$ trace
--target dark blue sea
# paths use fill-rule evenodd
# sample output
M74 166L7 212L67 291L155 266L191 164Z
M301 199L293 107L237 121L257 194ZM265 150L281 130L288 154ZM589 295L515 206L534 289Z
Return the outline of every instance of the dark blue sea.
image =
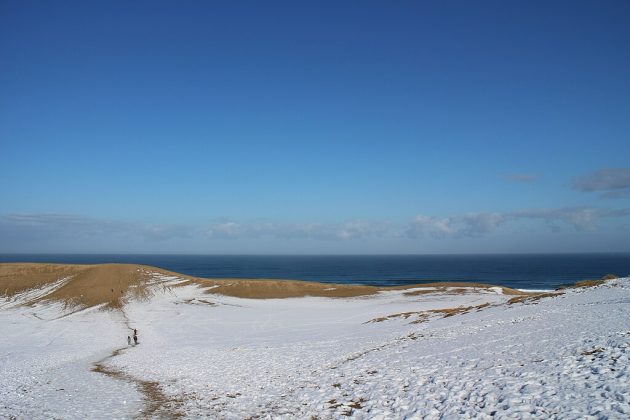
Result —
M614 254L476 255L324 256L225 256L216 255L76 254L0 254L0 262L37 262L90 264L95 263L135 263L160 267L172 271L200 277L219 278L266 278L308 280L322 282L386 286L445 281L480 282L522 289L551 289L586 279L599 278L609 273L627 277L630 273L630 254Z

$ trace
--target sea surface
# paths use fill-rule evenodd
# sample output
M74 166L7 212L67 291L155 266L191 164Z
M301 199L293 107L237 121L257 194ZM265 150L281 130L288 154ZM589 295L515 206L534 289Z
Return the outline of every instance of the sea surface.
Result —
M199 277L218 278L263 278L308 280L322 282L384 286L391 285L403 285L441 281L479 282L521 289L552 289L581 280L599 278L609 273L624 276L630 275L630 253L599 254L570 254L520 255L512 254L490 255L412 255L362 256L269 256L225 255L83 254L0 254L0 262L36 262L92 264L97 263L130 263L156 266L172 271Z

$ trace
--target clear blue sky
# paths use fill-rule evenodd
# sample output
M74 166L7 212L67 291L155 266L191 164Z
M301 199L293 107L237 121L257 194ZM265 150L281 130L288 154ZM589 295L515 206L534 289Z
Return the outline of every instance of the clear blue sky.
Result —
M255 1L0 1L0 252L362 253L425 253L630 251L630 1L297 2Z

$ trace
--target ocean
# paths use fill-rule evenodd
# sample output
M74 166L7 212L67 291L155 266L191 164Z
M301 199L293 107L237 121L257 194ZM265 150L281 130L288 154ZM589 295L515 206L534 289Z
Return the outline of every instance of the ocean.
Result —
M0 254L0 262L37 262L90 264L95 263L130 263L156 266L172 271L199 277L220 278L265 278L307 280L319 282L384 286L403 285L441 281L479 282L521 289L552 289L581 280L599 278L607 274L630 275L630 253L594 253L590 254L554 254L534 255L530 254L472 255L392 255L348 256L264 256L242 255L179 255L131 254Z

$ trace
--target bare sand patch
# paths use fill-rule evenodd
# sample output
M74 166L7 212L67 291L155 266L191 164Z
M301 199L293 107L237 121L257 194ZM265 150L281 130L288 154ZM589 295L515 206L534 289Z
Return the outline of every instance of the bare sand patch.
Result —
M28 263L0 263L0 294L6 296L11 297L15 295L32 289L39 288L65 277L73 276L91 267L87 265L50 264Z
M134 298L147 298L147 288L143 287L147 279L145 273L136 266L123 264L105 264L92 266L78 273L68 282L45 297L44 299L61 300L71 305L77 305L89 307L104 304L109 308L120 308L124 303L123 299L127 293L131 293Z
M67 264L43 264L27 263L23 264L3 263L0 267L0 294L9 297L26 291L43 287L62 278L69 278L62 285L34 301L28 302L30 304L47 300L62 301L67 307L89 307L102 305L106 308L119 308L123 305L126 298L148 298L147 282L150 278L152 272L159 272L159 270L148 270L144 266L124 264L77 265Z
M371 286L355 285L342 285L294 280L260 279L209 279L193 278L192 282L208 288L207 293L218 294L235 297L254 299L289 298L309 296L322 297L333 297L338 298L364 296L372 295L383 289Z
M547 292L545 293L536 293L518 296L513 297L507 302L508 304L523 303L538 303L541 299L545 298L558 296L562 294L562 292Z
M409 323L416 324L424 322L433 317L445 318L463 314L473 311L473 310L478 311L491 306L490 302L474 306L471 306L439 309L435 309L423 311L417 311L398 313L373 319L365 323L373 323L386 321L400 318L405 319L414 318L416 319Z
M561 287L552 292L540 292L526 293L522 295L511 298L508 302L508 304L522 303L529 304L537 304L541 299L559 296L563 294L566 289L594 287L601 285L618 278L618 276L612 274L608 274L600 279L579 281L572 285L567 287Z
M618 278L618 276L613 274L608 274L599 279L591 279L587 280L579 281L572 285L565 287L559 289L568 288L572 288L593 287L598 286L602 284L606 283L611 280Z

